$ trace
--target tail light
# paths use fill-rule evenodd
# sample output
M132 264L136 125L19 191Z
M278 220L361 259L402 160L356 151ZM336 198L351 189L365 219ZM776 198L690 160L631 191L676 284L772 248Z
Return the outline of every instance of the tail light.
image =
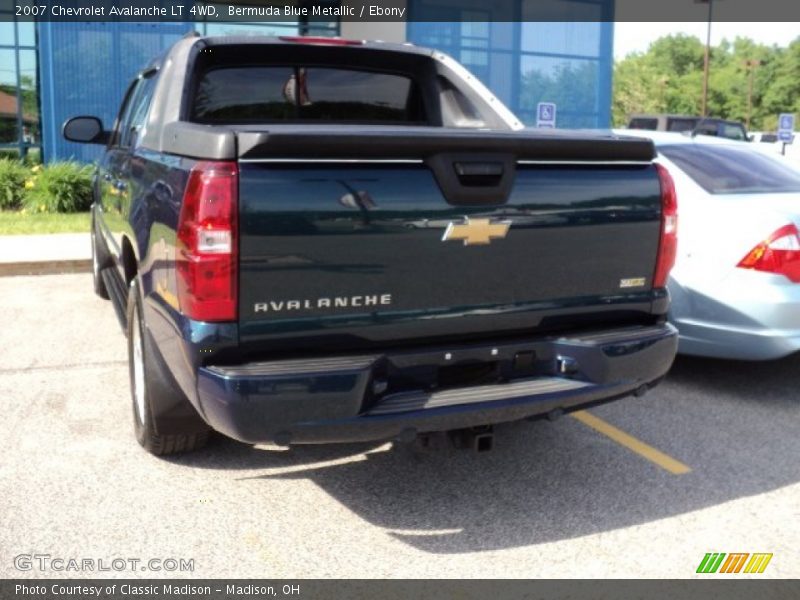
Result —
M669 274L675 262L677 250L677 235L678 213L677 197L673 179L666 168L660 164L656 164L661 190L661 230L656 267L653 279L653 287L662 287L666 286Z
M797 228L794 224L789 224L780 228L766 239L758 244L738 263L738 267L779 274L783 275L793 282L800 283L800 235Z
M228 321L237 319L238 282L237 235L238 170L235 162L198 162L190 173L181 208L177 232L176 259L177 293L181 312L190 318L203 321Z
M280 36L279 39L286 42L290 42L310 44L325 45L351 46L358 45L363 45L363 41L332 37L318 36Z

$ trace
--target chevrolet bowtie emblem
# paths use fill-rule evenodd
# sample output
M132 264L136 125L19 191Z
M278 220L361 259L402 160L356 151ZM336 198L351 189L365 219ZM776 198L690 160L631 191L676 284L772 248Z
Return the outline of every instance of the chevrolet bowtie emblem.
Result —
M511 225L511 221L500 221L492 224L489 219L470 219L466 216L464 223L449 222L441 241L463 240L464 246L473 245L486 245L490 244L492 239L498 239L505 238Z

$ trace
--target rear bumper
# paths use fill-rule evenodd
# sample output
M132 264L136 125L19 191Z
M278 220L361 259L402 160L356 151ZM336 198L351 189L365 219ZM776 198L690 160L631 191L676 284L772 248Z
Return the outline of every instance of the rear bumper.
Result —
M737 360L772 360L781 358L800 351L800 329L786 330L757 326L737 326L693 319L677 319L673 322L680 330L679 345L679 352L688 355Z
M767 360L780 358L800 351L800 285L792 283L782 276L736 268L720 280L709 277L703 280L696 278L687 283L672 279L669 286L672 299L669 318L679 331L679 352L684 354L736 360Z
M234 366L212 366L199 368L197 386L201 412L210 426L228 436L249 443L314 443L389 440L408 432L424 433L499 423L548 414L555 409L569 411L629 394L662 378L672 364L677 347L677 332L671 325L665 324L500 343L456 346L356 356L277 361ZM413 382L436 381L436 376L454 365L486 365L501 382L443 389L420 386L415 389Z

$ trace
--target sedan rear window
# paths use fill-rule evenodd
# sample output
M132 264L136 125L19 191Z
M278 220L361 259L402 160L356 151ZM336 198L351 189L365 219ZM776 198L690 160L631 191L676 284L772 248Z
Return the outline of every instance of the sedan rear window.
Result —
M193 102L192 120L199 123L220 124L312 121L362 123L424 122L422 104L414 82L408 77L393 74L337 68L290 66L246 66L218 68L205 72L199 80Z
M677 145L659 146L658 151L674 163L699 185L711 194L800 192L800 171L782 163L777 159L747 148L722 145L681 144Z

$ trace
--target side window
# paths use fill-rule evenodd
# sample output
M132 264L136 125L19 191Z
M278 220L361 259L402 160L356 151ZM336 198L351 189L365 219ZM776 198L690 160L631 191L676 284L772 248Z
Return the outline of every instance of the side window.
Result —
M121 132L123 131L123 124L129 120L129 116L134 99L141 83L141 79L135 79L129 86L116 120L114 130L109 145L112 147L120 145Z
M631 129L648 130L658 130L658 119L654 118L633 118L630 122L628 127Z
M718 125L715 123L711 123L705 122L698 125L695 131L697 134L709 136L718 136Z
M668 131L677 132L692 131L696 125L699 121L696 119L669 119L667 129Z
M747 139L744 129L740 125L722 124L720 125L721 131L721 136L730 139L743 141Z
M139 80L130 105L130 109L126 119L121 123L119 145L125 147L130 147L134 145L145 123L145 120L149 111L156 80L156 76L152 75L149 77L142 77Z
M148 77L139 77L130 86L117 120L116 127L111 142L111 146L130 147L135 143L136 138L142 127L148 113L156 80L155 74Z

